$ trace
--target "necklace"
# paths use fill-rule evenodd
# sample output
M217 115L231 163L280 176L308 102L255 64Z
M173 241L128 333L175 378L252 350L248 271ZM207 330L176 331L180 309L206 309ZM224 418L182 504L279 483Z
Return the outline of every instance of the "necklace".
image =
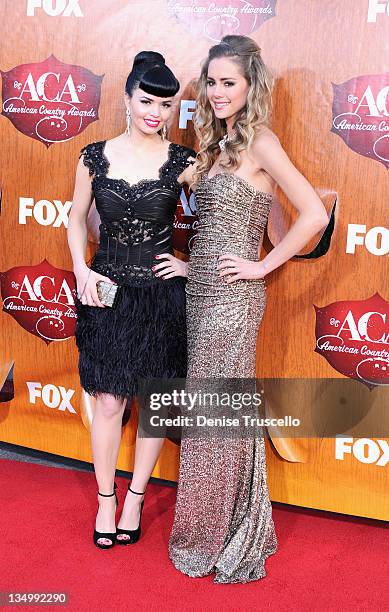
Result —
M222 153L223 152L225 151L225 146L228 139L228 134L226 134L218 143L219 147Z
M232 129L231 134L226 133L224 137L218 142L219 147L222 152L226 151L225 150L226 143L232 141L235 135L236 135L236 131Z

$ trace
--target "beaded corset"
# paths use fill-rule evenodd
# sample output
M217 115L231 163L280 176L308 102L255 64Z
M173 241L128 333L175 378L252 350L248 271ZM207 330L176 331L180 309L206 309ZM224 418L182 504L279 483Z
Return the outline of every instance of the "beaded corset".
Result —
M173 253L172 240L173 225L175 213L182 186L177 179L190 162L188 157L197 155L192 149L172 143L169 146L167 159L159 170L159 179L143 179L131 185L124 179L111 178L107 176L109 169L109 162L104 153L105 141L99 141L88 145L81 150L84 164L89 168L89 175L93 176L92 188L97 210L100 216L100 244L91 266L93 270L108 277L117 283L143 286L161 281L152 271L156 255L164 253Z

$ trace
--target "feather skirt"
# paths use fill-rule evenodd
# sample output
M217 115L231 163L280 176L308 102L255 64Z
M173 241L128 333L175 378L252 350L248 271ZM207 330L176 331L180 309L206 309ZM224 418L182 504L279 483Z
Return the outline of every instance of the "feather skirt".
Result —
M148 286L141 287L122 285L119 291L116 304L113 308L108 307L104 308L83 305L78 299L76 303L77 319L75 334L76 342L79 351L79 372L81 385L88 394L95 396L100 393L113 394L117 399L137 396L139 379L152 378L185 378L187 370L187 347L185 309L185 289L186 279L182 277L174 277Z

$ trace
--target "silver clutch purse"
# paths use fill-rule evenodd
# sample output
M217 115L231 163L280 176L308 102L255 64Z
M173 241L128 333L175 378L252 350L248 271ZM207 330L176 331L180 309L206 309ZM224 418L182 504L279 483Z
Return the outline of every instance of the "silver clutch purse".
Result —
M113 284L105 281L98 281L96 284L97 288L97 292L99 300L107 307L113 307L116 301L117 296L119 287L117 284Z

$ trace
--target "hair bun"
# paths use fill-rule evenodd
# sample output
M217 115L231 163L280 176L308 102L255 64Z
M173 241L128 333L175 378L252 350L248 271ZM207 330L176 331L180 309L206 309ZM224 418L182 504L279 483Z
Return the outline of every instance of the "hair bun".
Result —
M147 93L161 98L174 96L178 91L180 86L178 81L170 69L166 64L162 54L154 51L141 51L135 56L133 66L131 71L127 78L125 89L126 93L131 97L134 89L138 87Z
M141 51L134 57L133 67L139 67L143 65L150 64L157 64L164 65L165 61L164 57L160 53L152 51Z

